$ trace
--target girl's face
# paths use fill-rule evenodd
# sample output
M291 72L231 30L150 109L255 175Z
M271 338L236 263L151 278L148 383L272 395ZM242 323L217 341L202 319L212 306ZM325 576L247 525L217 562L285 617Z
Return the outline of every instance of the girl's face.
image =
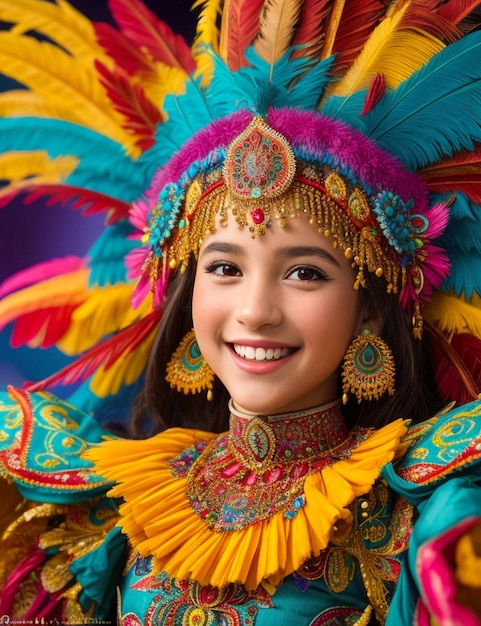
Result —
M357 292L353 288L354 272L341 250L333 248L331 241L321 234L303 216L289 221L284 230L276 222L264 236L251 237L249 231L241 230L232 218L206 239L200 251L193 294L193 320L199 346L206 360L228 390L237 409L246 413L260 415L275 414L305 409L329 402L338 397L338 375L340 362L350 342L363 328Z

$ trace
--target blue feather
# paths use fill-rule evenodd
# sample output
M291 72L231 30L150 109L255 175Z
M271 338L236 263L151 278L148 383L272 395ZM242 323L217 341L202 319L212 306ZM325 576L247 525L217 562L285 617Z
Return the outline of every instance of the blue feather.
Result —
M481 255L472 253L468 254L458 249L452 249L447 252L452 265L452 269L449 276L443 282L441 289L446 292L453 292L459 296L463 295L468 299L472 298L473 293L481 293Z
M147 181L145 171L126 152L122 145L96 132L78 125L58 120L26 117L28 118L0 118L0 143L2 152L15 151L45 150L53 158L63 155L71 155L79 159L80 163L65 182L73 186L84 187L129 202L139 197L146 186Z
M365 134L366 132L364 117L361 113L363 109L367 90L365 89L355 93L348 98L341 96L331 96L326 100L321 109L322 113L334 119L338 119Z
M90 378L76 388L68 397L68 401L74 406L94 417L98 423L111 430L120 434L124 431L127 436L130 433L132 412L135 399L138 394L141 390L143 385L143 375L136 382L131 385L123 385L117 393L99 399L90 388Z
M451 218L446 230L443 234L436 242L438 244L449 252L456 248L463 254L481 254L481 221L468 218L455 219Z
M107 284L116 284L120 282L127 283L126 269L124 262L125 255L138 246L138 241L129 239L129 235L133 234L134 229L130 223L124 219L108 227L102 232L88 252L90 270L89 281L89 287L96 285L103 286Z
M154 162L157 168L162 167L183 145L192 136L215 119L208 104L202 87L197 79L193 78L185 83L185 92L180 95L170 94L166 96L163 107L166 118L165 122L157 126L155 138L155 145L138 160L152 172L152 166Z
M402 160L408 169L415 170L462 149L473 149L473 141L481 141L481 79L479 70L481 55L481 32L474 32L445 48L397 88L386 93L372 110L364 116L365 132L381 146Z
M240 89L256 107L259 113L264 114L270 106L281 108L287 106L310 110L315 109L324 90L333 78L328 75L335 57L332 56L321 62L313 63L309 57L293 59L291 54L299 47L291 47L286 52L273 66L261 58L252 46L245 51L245 57L252 67L242 68L236 72L235 79Z
M450 193L445 193L441 194L435 193L430 193L430 205L433 206L440 203L449 204L449 212L451 220L460 220L467 219L473 221L478 221L480 218L480 206L463 193L458 191L454 196ZM447 227L451 229L451 224Z

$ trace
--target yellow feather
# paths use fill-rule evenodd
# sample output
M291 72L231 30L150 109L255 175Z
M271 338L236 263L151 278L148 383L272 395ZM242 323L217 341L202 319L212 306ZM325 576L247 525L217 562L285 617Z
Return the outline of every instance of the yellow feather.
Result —
M89 62L94 56L98 58L103 55L102 48L97 44L93 27L90 21L64 0L56 0L56 2L40 2L36 0L0 0L0 20L15 24L11 29L17 36L32 30L40 32L72 54L85 62Z
M0 93L0 117L4 118L7 117L30 116L48 118L55 117L55 110L38 94L25 90L18 89Z
M199 15L197 25L195 42L192 49L194 59L197 66L197 75L202 76L202 85L206 85L210 83L213 72L213 63L211 55L204 49L209 46L217 53L219 49L219 29L218 20L223 2L223 0L196 0L193 5L192 9L203 7Z
M21 186L24 183L29 186L39 181L52 183L64 180L76 167L78 163L78 159L72 156L60 156L53 159L49 158L48 152L39 150L41 151L13 151L0 154L0 179L5 180L21 181L28 177L28 179L20 183ZM7 195L17 188L15 182L13 185L3 188L0 192L0 197Z
M134 77L142 87L146 95L151 102L155 103L158 108L161 109L165 98L167 94L180 95L185 92L185 84L188 77L185 71L177 67L173 67L161 62L156 62L152 64L152 71L143 73Z
M93 66L83 66L77 59L70 56L59 48L46 42L40 42L28 37L18 37L10 33L0 33L0 64L3 74L16 80L44 98L56 110L58 118L83 125L96 131L120 143L132 152L138 154L138 149L134 148L134 139L121 127L118 114L113 109L95 73Z
M133 284L120 284L92 289L82 305L77 308L73 314L71 323L68 331L57 344L58 349L69 355L78 354L88 349L110 334L126 326L125 320L126 312L131 309L130 300L134 288Z
M111 394L117 393L123 384L129 385L134 383L141 375L145 369L156 333L155 328L150 335L132 352L120 358L107 370L100 368L96 371L91 381L90 387L95 394L99 397L105 397Z
M254 47L259 56L272 66L287 50L292 42L292 40L302 4L302 0L266 0L260 22L258 35L254 42Z
M453 294L446 295L441 292L435 292L431 301L425 308L424 313L425 319L450 338L455 334L460 333L470 333L481 339L481 298L475 295L470 302Z
M0 302L0 320L2 324L6 324L25 314L34 312L40 309L79 303L83 301L87 295L88 271L85 267L76 271L48 279L2 298Z
M383 74L387 88L395 88L413 73L426 64L429 59L443 49L444 45L440 40L430 34L418 31L398 31L398 26L408 6L407 4L390 18L385 18L373 32L360 54L341 80L334 84L333 88L329 95L347 96L368 87L377 74Z

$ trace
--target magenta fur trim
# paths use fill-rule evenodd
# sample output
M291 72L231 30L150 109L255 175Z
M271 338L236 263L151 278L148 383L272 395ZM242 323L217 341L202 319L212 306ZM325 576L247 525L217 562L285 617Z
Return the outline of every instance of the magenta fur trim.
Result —
M286 137L293 148L306 152L320 162L330 162L350 171L353 177L366 187L375 191L388 190L400 196L404 201L413 200L417 212L423 212L427 206L428 189L424 181L404 168L400 161L380 148L359 131L338 120L334 120L320 113L285 108L269 110L267 121L272 128L280 132ZM253 118L253 114L245 109L234 114L215 121L194 135L174 157L154 176L151 187L145 195L149 205L155 206L160 191L168 182L177 182L192 163L206 158L218 148L227 148L234 138L244 130Z
M193 136L173 157L166 165L155 174L149 191L145 195L148 201L155 207L158 195L163 187L170 182L177 182L190 164L204 159L217 148L226 147L248 126L254 115L244 109L236 113L213 122Z

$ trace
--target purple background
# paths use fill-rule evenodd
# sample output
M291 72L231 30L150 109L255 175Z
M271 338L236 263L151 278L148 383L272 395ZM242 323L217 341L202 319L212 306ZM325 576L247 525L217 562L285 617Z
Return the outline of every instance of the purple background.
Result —
M84 255L102 227L103 216L82 217L80 213L55 206L47 208L37 204L26 206L14 201L10 206L0 209L0 283L8 276L37 262L69 254ZM65 364L66 359L55 350L32 350L25 348L12 350L9 346L10 327L0 333L0 388L4 388L6 384L21 385L24 380L34 380L42 378ZM175 31L184 35L190 44L195 32L195 21L197 13L191 12L191 0L148 0L144 3L154 11L159 18L165 20ZM107 0L70 0L72 4L94 21L111 21Z

